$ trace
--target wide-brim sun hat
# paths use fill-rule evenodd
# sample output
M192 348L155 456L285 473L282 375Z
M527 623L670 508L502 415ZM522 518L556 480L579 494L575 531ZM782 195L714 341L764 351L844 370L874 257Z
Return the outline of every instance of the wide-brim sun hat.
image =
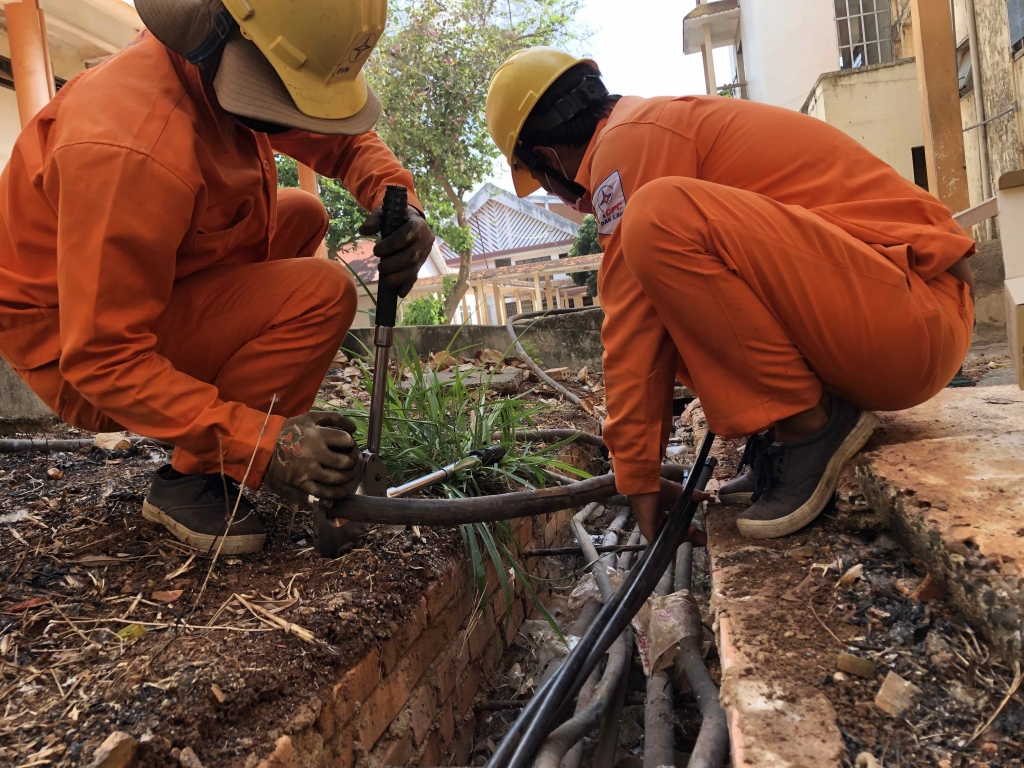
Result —
M381 114L380 99L367 85L362 68L385 26L386 0L304 0L303 4L278 0L135 0L135 7L148 30L164 45L196 64L223 47L213 86L220 105L227 111L240 116L320 134L335 135L359 135L373 128Z

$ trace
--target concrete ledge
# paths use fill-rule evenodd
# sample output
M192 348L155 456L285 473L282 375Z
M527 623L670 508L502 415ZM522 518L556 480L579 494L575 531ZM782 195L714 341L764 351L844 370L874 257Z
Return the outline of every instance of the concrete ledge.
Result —
M955 604L1008 660L1021 657L1024 626L1024 582L1021 571L1024 566L1024 394L1013 385L945 390L928 403L906 411L884 415L882 424L859 461L857 471L867 502L887 519L894 532L945 588Z
M593 372L601 372L603 349L600 332L604 314L600 307L593 310L526 321L516 328L522 330L522 339L531 353L535 350L545 367L567 367L576 370L586 366ZM504 326L456 325L437 326L408 326L395 329L395 346L410 345L421 355L450 348L454 352L459 350L467 357L477 350L487 348L512 351L511 341ZM342 346L349 353L362 354L373 347L373 328L351 329Z

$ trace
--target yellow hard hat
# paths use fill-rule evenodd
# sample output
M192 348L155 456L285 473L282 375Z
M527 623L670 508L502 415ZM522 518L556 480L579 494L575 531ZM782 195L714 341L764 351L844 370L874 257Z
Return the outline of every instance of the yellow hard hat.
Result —
M515 192L523 198L541 187L520 159L516 159L515 152L524 123L537 103L550 86L563 74L577 64L589 64L598 72L597 64L590 59L578 58L556 48L539 46L516 52L495 71L490 83L486 103L486 121L489 133L511 168Z
M362 109L367 99L367 88L362 68L385 28L387 9L386 0L304 0L300 3L277 0L221 0L238 24L242 35L253 42L271 63L300 111L313 117L339 119L350 117Z
M233 114L317 133L334 134L360 134L370 129L380 115L380 102L367 85L362 69L385 28L388 0L157 0L135 0L135 7L149 31L166 46L197 65L219 53L220 57L213 83L220 105Z

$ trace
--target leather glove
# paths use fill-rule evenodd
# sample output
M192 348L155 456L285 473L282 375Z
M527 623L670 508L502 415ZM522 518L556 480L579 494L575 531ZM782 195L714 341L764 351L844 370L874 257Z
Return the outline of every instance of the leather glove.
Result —
M352 436L356 427L349 419L335 412L311 412L287 420L278 437L274 452L264 476L264 483L274 492L293 503L304 503L310 495L325 499L335 500L345 498L349 492L349 487L358 477L361 461L359 448Z
M416 208L408 206L409 221L394 234L375 244L374 253L380 260L379 271L381 276L389 286L397 290L400 297L404 298L411 290L416 280L420 268L428 257L434 242L434 236L423 216ZM382 222L382 209L378 206L358 229L361 235L370 236L380 233Z

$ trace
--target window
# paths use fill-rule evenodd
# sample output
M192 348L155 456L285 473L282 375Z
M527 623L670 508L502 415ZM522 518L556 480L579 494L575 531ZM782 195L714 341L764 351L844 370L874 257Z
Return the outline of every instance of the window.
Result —
M1007 0L1007 10L1011 50L1014 55L1019 55L1024 48L1024 0Z
M496 268L507 267L511 266L511 257L507 258L500 258L495 260L494 264Z
M549 254L548 256L544 256L525 259L518 261L517 264L530 264L534 263L547 262L552 260L552 258Z
M840 69L847 69L893 61L892 31L890 20L889 0L834 0L840 57ZM1024 2L1024 0L1011 0L1011 2Z
M569 253L561 253L557 255L559 259L564 259L569 258Z

